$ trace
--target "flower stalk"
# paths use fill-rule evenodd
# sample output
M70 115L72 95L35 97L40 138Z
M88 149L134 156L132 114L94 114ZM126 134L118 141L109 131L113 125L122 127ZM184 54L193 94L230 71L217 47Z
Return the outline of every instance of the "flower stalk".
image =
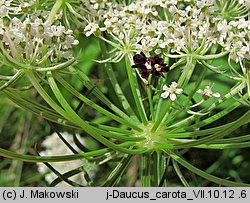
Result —
M53 23L55 19L55 17L58 13L58 12L62 7L63 5L64 7L65 1L66 0L56 0L56 1L51 11L50 10L50 15L48 17L48 21L51 23Z

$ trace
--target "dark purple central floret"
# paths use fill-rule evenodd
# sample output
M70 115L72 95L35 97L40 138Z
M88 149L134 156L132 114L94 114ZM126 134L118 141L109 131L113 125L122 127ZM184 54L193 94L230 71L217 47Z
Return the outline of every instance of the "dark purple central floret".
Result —
M158 56L155 56L147 58L144 54L144 53L141 52L140 54L136 54L133 58L135 65L132 66L132 68L139 68L141 76L146 79L148 78L150 74L154 74L157 77L164 77L163 73L169 71L169 67L166 66L166 64L164 64L164 60Z

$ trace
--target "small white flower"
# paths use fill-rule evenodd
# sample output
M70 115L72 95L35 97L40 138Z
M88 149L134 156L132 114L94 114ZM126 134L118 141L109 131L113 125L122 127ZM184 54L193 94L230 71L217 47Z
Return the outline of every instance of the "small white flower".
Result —
M206 100L212 97L220 98L218 97L220 97L220 93L216 92L217 93L213 93L212 88L210 86L206 86L204 90L199 89L197 92L197 93L201 94L204 100Z
M84 31L86 36L88 37L97 31L99 27L98 24L94 23L90 23L85 27Z
M165 99L168 98L168 95L172 101L175 101L177 97L176 94L180 94L184 91L182 90L184 89L178 88L177 87L178 84L176 82L172 82L171 85L168 86L166 85L163 86L163 90L166 91L162 93L161 96L161 97Z
M53 35L53 36L57 36L58 37L62 35L65 31L66 30L64 26L58 25L60 26L52 25L51 27L51 31Z

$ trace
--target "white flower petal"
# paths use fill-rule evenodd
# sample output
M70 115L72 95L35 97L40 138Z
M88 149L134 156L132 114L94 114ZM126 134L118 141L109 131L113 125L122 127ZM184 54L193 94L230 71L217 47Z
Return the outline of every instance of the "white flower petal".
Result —
M78 40L74 40L72 44L73 45L78 45L79 43L79 41Z
M164 91L168 90L168 89L167 85L164 85L163 88Z
M165 99L169 96L169 92L165 91L165 92L161 94L161 97Z
M220 93L216 92L217 93L213 93L212 95L217 98L218 98L220 97Z
M170 99L173 101L177 100L176 99L176 94L172 93L171 95L170 93Z
M204 94L204 91L200 89L196 91L198 92L196 93L203 94Z
M209 86L207 86L204 88L210 91L212 91L212 88Z
M180 94L183 92L183 89L179 88L177 89L176 89L175 93Z
M171 88L172 87L176 88L178 84L176 82L172 82L171 84Z

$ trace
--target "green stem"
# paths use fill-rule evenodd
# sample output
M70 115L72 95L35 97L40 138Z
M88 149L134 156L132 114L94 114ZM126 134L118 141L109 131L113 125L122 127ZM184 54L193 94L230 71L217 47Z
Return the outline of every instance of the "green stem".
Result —
M116 106L100 91L90 80L87 75L84 74L84 73L74 69L73 67L69 67L69 70L74 74L76 74L79 79L83 84L89 90L99 99L108 107L114 112L121 117L128 121L133 122L133 120L121 110ZM141 132L142 132L142 129L137 130Z
M123 175L129 165L131 161L132 155L125 155L122 160L118 163L114 170L112 170L112 171L107 179L107 181L101 186L106 187L112 187L116 185L116 184L120 179Z
M198 89L200 85L203 81L204 80L205 74L207 70L208 69L204 68L203 69L199 75L198 74L198 78L196 82L195 81L195 86L192 90L188 95L188 99L187 103L184 103L187 104L188 102L188 100L189 102ZM185 106L187 105L183 105Z
M164 171L165 165L164 167L165 161L165 157L162 156L162 152L160 151L156 151L152 153L151 159L150 164L151 162L151 181L152 187L157 187L159 184L161 180L163 173L164 175Z
M184 88L187 84L189 81L191 77L193 72L196 65L196 59L195 61L192 57L188 57L187 62L183 69L183 71L177 83L178 83L178 86Z
M145 140L145 138L143 137L133 137L125 135L121 135L120 133L107 132L107 131L100 129L96 128L94 129L105 137L111 138L114 139L121 141L123 140L128 141L132 141L136 143L137 142Z
M65 110L67 114L71 119L71 120L79 126L81 126L83 130L89 134L94 138L106 146L109 147L114 150L129 154L133 153L133 151L136 153L140 151L141 151L141 149L137 150L132 150L125 149L118 146L112 142L107 139L103 137L99 130L94 130L96 129L92 126L91 126L86 122L79 117L76 113L71 107L65 99L61 93L53 77L51 72L49 72L47 73L48 77L48 82L52 90L60 104L62 105Z
M151 185L151 177L150 173L151 163L151 154L149 153L145 154L143 154L141 158L141 186L144 187L150 187Z
M157 185L154 186L158 186L160 184L162 177L164 174L166 165L166 161L164 156L162 155L162 151L158 151L154 153L157 153L157 171L156 169L157 173Z
M217 139L209 142L208 143L195 146L193 147L202 148L220 149L227 148L236 148L236 146L246 147L249 146L250 135L242 135L242 136L230 138L221 139ZM168 139L168 142L171 143L171 142L176 143L189 143L193 141L194 140L188 139L181 139L171 138L173 139Z
M138 120L138 118L136 117L134 112L130 105L130 104L124 94L116 78L112 65L109 63L105 63L104 65L110 81L114 89L119 100L126 112L130 114L131 116L131 118L135 119L137 122ZM107 49L104 41L100 40L100 45L102 52L104 56L104 58L107 58Z
M147 90L148 99L149 103L150 111L151 118L154 123L155 120L154 107L153 103L152 90L150 87L151 86L147 87L146 92ZM149 85L151 84L152 76L150 76L148 80Z
M222 52L218 54L204 55L205 56L199 55L195 55L195 59L200 60L210 60L220 58L228 54L230 52L226 51L228 52Z
M167 101L161 105L161 108L159 116L154 124L153 129L152 127L151 132L154 132L152 133L156 132L156 131L164 118L166 115L170 107L172 102L170 101L172 100L169 100Z
M63 63L61 63L57 65L50 67L35 67L34 70L40 72L54 71L58 70L57 71L65 68L68 67L73 64L76 60L74 59L69 59L69 60Z
M28 72L27 74L31 82L36 89L46 102L56 111L67 119L73 122L79 126L85 131L88 133L94 138L100 142L114 150L119 151L124 153L133 154L133 150L136 153L141 153L142 151L146 152L146 149L131 150L125 149L121 147L118 146L105 138L91 126L81 119L74 111L63 97L54 80L52 76L51 77L51 72L47 72L49 77L48 81L55 95L62 106L64 107L65 111L53 101L47 93L41 86L32 72Z
M219 131L223 129L225 129L232 125L233 122L229 123L219 126L216 127L203 130L199 130L190 132L186 132L172 133L164 132L164 133L160 135L163 138L185 138L201 136L207 135L218 132Z
M133 124L133 122L126 120L115 115L110 112L111 111L106 110L95 103L87 98L88 97L85 97L76 90L60 76L57 74L56 73L56 78L67 90L77 97L82 101L89 105L91 107L95 109L101 113L102 113L108 117L115 120L120 123L125 125L138 131L140 131L140 128L139 128Z
M219 185L227 186L232 187L249 187L250 185L250 184L240 183L231 181L224 179L222 179L207 173L197 168L192 165L176 154L171 151L166 149L167 150L163 150L177 162L179 163L192 172L210 181L218 184Z
M234 102L233 104L223 110L218 113L217 113L212 116L192 125L190 125L184 129L185 131L190 130L192 130L209 124L219 119L232 111L241 105L239 102ZM191 123L197 119L197 115L193 115L176 123L166 128L170 131L179 132L177 131L182 130L183 126L187 126L188 123ZM229 99L229 95L231 95L232 96L238 92L234 90L233 95L229 94L229 92L223 99L219 99L219 101L211 105L206 111L211 111L221 103L227 100L228 97Z
M34 114L52 122L72 128L76 128L81 129L80 127L76 126L69 121L65 119L60 115L55 112L50 110L45 110L48 109L44 106L36 105L28 101L26 101L22 98L20 98L16 95L11 93L10 89L9 88L7 92L6 89L4 92L9 98L12 101L22 108L33 113Z
M13 152L0 148L0 154L1 156L15 160L17 160L27 162L62 162L76 160L93 157L93 156L97 156L102 155L111 151L113 150L109 148L106 148L89 152L76 154L59 156L40 156L24 155ZM131 143L127 142L128 143L123 143L118 146L122 147L130 147L131 145Z
M228 128L220 131L211 135L201 139L192 141L188 143L178 144L173 147L177 149L182 148L187 148L197 146L199 145L208 143L216 139L219 139L227 135L241 126L249 122L250 118L250 111L248 111L235 122Z
M199 128L207 125L223 117L231 112L237 108L241 105L239 102L236 102L230 105L230 106L215 114L214 115L207 118L196 123L185 128L185 130L191 130ZM196 118L196 116L193 117Z
M59 106L57 104L47 93L42 87L39 82L36 78L33 72L29 71L31 72L27 72L26 74L28 77L32 84L38 92L47 103L58 113L67 119L70 120L70 118L63 109Z
M189 185L181 171L178 165L174 159L172 159L172 162L175 170L178 176L182 183L185 187L189 187Z
M214 109L216 107L221 103L229 99L240 92L242 89L243 88L241 83L240 83L235 87L221 99L218 99L218 101L212 104L208 109L208 111L210 111Z
M206 68L203 68L202 72L199 75L198 79L195 84L195 86L190 93L189 93L187 98L186 101L183 102L183 106L187 107L187 106L189 103L191 99L199 87L203 80L206 72ZM167 118L162 125L166 126L167 125L175 119L183 110L183 109L176 111L168 116L168 120Z
M156 152L153 152L151 155L150 160L151 158L150 165L150 174L151 182L151 186L154 187L158 186L158 157Z
M163 100L164 99L160 97L157 102L157 105L155 115L155 121L158 120L159 117L162 111Z
M148 123L147 117L145 111L140 92L139 87L136 76L135 71L132 70L130 62L129 57L126 55L125 59L127 71L129 81L132 92L136 105L137 109L139 113L140 118L144 125L147 125Z
M240 143L236 143L220 144L204 144L196 146L195 147L195 148L210 149L234 149L249 148L250 146L250 142L244 142Z
M206 61L201 61L201 62L203 65L205 67L218 74L220 74L230 79L236 80L237 81L241 81L242 79L241 77L237 77L226 74L226 71L222 71L218 70L218 68L213 66L208 63L204 62Z
M181 75L177 83L179 84L177 85L184 88L187 84L191 77L195 67L196 63L196 61L189 57L188 56L187 62ZM164 123L164 118L166 118L166 115L169 110L171 104L169 99L167 103L165 101L163 108L160 104L161 109L157 109L157 112L160 112L159 117L156 121L154 127L152 128L152 132L155 132L159 126L162 122L163 121ZM174 118L173 119L169 118L166 122L168 123L172 121ZM194 94L195 90L194 89L191 93L191 95ZM202 80L198 80L197 84L199 84L201 81ZM175 116L179 115L177 114L173 115ZM203 71L202 73L204 74L205 72ZM162 100L161 98L160 102ZM159 108L159 105L158 106Z
M54 22L55 18L56 15L61 8L62 6L65 2L65 0L56 0L56 1L51 11L50 12L48 19L49 22L52 23Z
M238 142L236 143L241 142L250 141L250 135L241 135L241 136L230 138L216 140L216 141L210 143L223 144L231 144L233 142Z
M0 87L0 91L4 90L6 88L16 81L23 75L24 71L22 70L18 70L15 75L10 78L12 79L10 79L5 83L1 86Z

